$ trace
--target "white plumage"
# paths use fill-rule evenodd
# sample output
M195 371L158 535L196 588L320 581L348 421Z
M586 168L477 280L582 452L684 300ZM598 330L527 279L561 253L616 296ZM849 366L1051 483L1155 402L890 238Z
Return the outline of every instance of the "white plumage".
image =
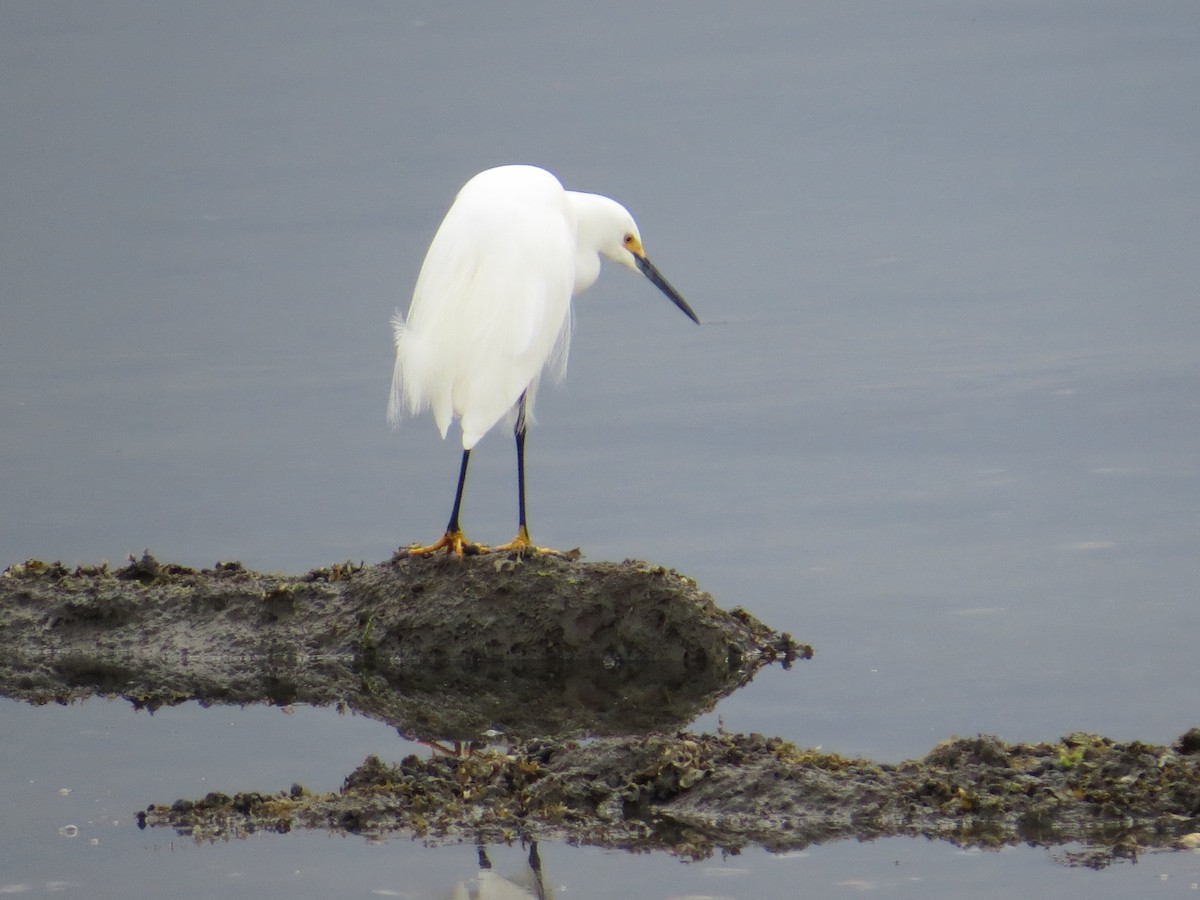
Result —
M444 438L454 417L461 420L463 448L468 450L507 413L512 413L525 391L528 410L545 366L558 378L564 373L570 334L570 301L575 289L576 234L569 195L549 172L524 165L488 170L470 180L459 193L430 246L415 287L407 320L398 314L394 320L397 355L388 420L397 424L402 404L412 416L429 407Z
M505 166L478 173L459 192L432 241L416 283L407 317L398 312L393 319L396 358L387 418L396 427L406 409L411 416L429 408L444 439L454 418L460 421L464 459L454 511L445 540L457 533L456 553L463 547L456 521L469 451L503 417L517 427L522 516L518 542L525 536L523 482L523 439L543 373L559 378L565 371L571 334L571 299L598 278L601 256L643 273L694 321L698 321L689 306L646 259L637 226L629 212L617 202L599 195L567 191L551 173L533 166ZM442 541L422 553L444 546Z

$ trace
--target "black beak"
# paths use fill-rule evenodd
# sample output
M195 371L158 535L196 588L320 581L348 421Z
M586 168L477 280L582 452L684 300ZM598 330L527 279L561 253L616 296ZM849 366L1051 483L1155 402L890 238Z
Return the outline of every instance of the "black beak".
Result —
M696 324L700 324L698 317L677 290L666 280L652 263L644 256L634 254L634 259L637 266L650 282L660 289L674 304Z

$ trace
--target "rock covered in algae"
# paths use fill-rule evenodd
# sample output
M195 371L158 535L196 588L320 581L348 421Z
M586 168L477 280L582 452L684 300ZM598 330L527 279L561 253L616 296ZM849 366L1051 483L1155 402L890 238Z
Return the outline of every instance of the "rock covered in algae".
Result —
M12 652L0 659L0 694L33 702L66 701L93 694L119 695L148 708L195 699L210 703L339 704L388 722L410 737L428 740L470 740L499 729L511 738L571 734L607 734L680 727L773 660L786 662L812 652L739 610L727 613L685 576L641 562L587 563L544 556L411 559L405 554L377 566L339 565L296 576L255 573L234 562L200 570L159 562L148 554L117 570L32 563L10 567L0 579L0 639Z
M307 654L353 654L398 659L589 659L613 664L636 659L679 661L700 667L745 658L782 658L804 653L787 635L778 635L741 610L725 612L689 578L658 566L638 562L590 563L539 555L525 558L498 556L411 558L404 554L377 566L342 564L298 576L257 573L231 562L200 570L158 562L148 554L113 572L106 566L68 570L61 565L32 562L8 568L0 580L0 631L11 646L61 650L86 646L134 652L257 653L284 649Z
M142 824L172 827L203 842L260 830L289 830L295 826L365 834L408 833L431 841L557 839L638 850L664 850L695 858L756 844L778 852L846 838L862 840L901 835L935 837L960 845L993 848L1023 843L1046 846L1083 845L1055 857L1068 865L1102 866L1152 848L1186 848L1200 829L1200 751L1189 750L1188 735L1169 748L1078 733L1054 743L1009 744L990 736L947 740L922 758L890 765L799 748L790 742L756 735L680 733L577 742L541 741L459 756L410 757L391 765L372 756L346 778L341 792L316 795L298 787L274 794L214 795L147 808Z

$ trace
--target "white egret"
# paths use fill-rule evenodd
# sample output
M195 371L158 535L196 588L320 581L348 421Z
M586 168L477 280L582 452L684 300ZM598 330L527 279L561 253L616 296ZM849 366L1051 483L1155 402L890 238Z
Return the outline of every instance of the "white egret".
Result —
M409 551L418 556L441 550L459 554L487 549L467 542L458 523L471 448L506 415L516 437L519 514L518 536L498 550L534 551L525 520L524 441L542 373L560 378L565 369L571 332L571 298L596 282L603 257L642 273L694 322L700 321L687 303L647 259L636 222L624 207L606 196L565 190L555 175L533 166L504 166L480 172L460 190L432 241L417 279L407 317L397 313L393 320L396 354L388 417L395 428L405 408L413 416L430 407L443 439L455 417L459 418L463 450L453 509L445 534L434 544Z

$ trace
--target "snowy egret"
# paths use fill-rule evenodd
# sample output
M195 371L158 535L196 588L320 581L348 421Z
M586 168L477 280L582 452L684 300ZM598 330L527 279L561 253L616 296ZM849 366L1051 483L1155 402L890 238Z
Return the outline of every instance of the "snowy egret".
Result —
M398 312L392 321L397 352L387 418L395 428L405 407L412 416L430 407L443 439L456 416L460 422L463 451L452 513L445 533L435 544L409 550L416 556L442 550L459 555L487 549L466 541L458 523L471 448L505 415L516 437L519 526L515 539L497 550L535 551L526 524L524 462L525 439L542 373L560 378L565 369L571 332L571 298L596 282L603 257L640 272L694 322L700 323L694 311L646 257L637 225L626 208L606 196L565 190L555 175L533 166L502 166L477 174L463 186L434 236L418 276L407 317Z

